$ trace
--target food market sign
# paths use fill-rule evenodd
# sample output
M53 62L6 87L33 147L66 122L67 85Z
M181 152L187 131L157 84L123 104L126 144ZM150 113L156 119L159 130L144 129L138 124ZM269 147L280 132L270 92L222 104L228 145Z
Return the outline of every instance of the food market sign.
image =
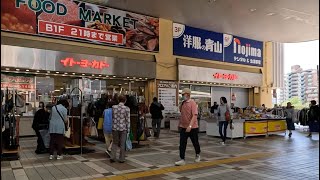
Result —
M263 67L263 42L244 38L226 34L209 31L201 29L195 28L181 24L173 23L173 51L174 55L181 56L204 59L216 61L232 63L252 66Z
M1 89L9 88L10 89L14 88L15 89L31 90L35 89L34 82L34 77L29 76L11 75L5 74L1 74Z
M147 16L115 9L96 5L79 1L67 0L1 0L1 30L45 36L92 43L104 45L108 45L146 51L159 51L159 19Z

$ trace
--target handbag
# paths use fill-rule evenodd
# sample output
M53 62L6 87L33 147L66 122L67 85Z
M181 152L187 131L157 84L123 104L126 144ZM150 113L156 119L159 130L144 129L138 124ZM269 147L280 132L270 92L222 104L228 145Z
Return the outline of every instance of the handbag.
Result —
M103 126L104 118L99 118L98 123L97 129L100 130L104 129L103 128Z
M130 136L131 132L129 133L127 133L126 144L126 150L128 151L132 150L132 144Z
M96 124L92 118L91 120L91 124L90 135L93 137L98 137L98 131L96 125Z
M225 113L225 119L228 123L231 119L231 117L228 105L227 105L226 109L227 109Z

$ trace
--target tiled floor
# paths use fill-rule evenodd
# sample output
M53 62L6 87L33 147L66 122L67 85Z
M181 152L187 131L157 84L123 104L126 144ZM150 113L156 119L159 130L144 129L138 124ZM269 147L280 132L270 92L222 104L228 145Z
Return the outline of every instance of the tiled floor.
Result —
M181 167L174 167L174 163L179 157L178 145L179 139L178 134L167 130L163 130L160 139L157 140L150 138L149 146L141 148L135 149L127 153L127 161L123 164L115 163L111 164L104 154L105 145L102 142L92 141L96 144L94 153L83 154L83 156L77 155L65 155L63 160L48 160L48 155L35 155L34 150L36 143L36 138L22 138L20 143L21 147L20 160L16 161L1 161L1 178L5 180L25 180L74 179L164 179L170 180L175 179L228 180L237 179L251 180L268 179L279 179L284 180L299 179L308 180L319 179L319 135L317 134L311 138L307 138L304 132L296 130L291 139L282 135L276 135L268 137L259 137L229 140L226 146L219 145L219 138L208 137L204 134L200 134L200 141L202 152L202 162L196 164L192 164L194 159L194 150L190 141L187 148L187 159L188 165Z

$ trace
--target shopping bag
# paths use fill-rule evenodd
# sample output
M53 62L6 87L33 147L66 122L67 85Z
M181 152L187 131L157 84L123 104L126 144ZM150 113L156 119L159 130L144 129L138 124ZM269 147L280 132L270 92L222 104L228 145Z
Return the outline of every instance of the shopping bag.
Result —
M91 126L90 135L93 137L98 137L98 131L96 125L96 124L93 120L93 118L91 122Z
M49 130L45 129L41 130L39 130L40 134L44 144L45 148L49 148L50 140L50 135Z
M66 127L64 135L66 138L70 138L71 136L71 130L69 120L68 118L66 126L67 128Z
M151 137L151 133L149 128L146 127L144 130L145 130L145 133L146 137Z
M97 129L100 130L104 129L103 128L103 123L104 119L103 118L99 118L98 123Z
M127 134L126 143L126 151L128 151L132 150L132 143L130 137L130 133Z
M131 141L135 140L134 139L134 136L132 132L130 130L129 136Z

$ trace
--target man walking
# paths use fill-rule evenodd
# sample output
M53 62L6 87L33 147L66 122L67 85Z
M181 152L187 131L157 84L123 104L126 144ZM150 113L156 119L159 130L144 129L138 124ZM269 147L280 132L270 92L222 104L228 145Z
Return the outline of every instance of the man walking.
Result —
M164 110L164 106L160 103L159 103L157 98L155 96L153 99L153 102L150 107L150 112L152 116L152 126L154 134L154 137L159 138L161 126L161 120L163 119L162 110Z
M320 110L319 106L315 100L312 100L311 103L310 110L308 112L308 121L309 129L309 133L307 137L312 137L312 132L319 132L319 126L320 114Z
M196 103L192 100L190 98L191 94L191 90L187 88L184 88L182 92L183 101L181 106L180 107L181 116L179 124L180 134L180 144L179 148L180 152L180 159L182 159L174 164L177 166L185 165L185 154L187 143L189 136L191 140L195 150L196 154L195 162L200 162L200 145L198 139L198 134L199 128L198 124L197 117L198 112Z

